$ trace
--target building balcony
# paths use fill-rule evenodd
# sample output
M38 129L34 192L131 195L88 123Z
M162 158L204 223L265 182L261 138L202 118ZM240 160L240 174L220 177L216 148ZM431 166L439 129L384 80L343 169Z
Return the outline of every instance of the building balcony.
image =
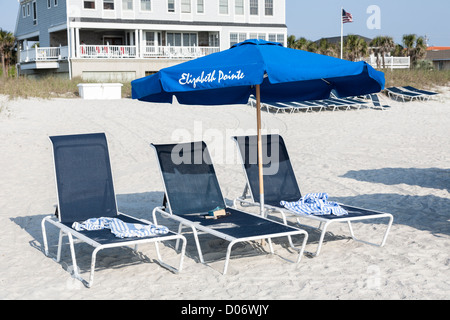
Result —
M77 52L70 58L103 59L115 59L138 58L182 59L192 59L220 51L219 47L182 46L147 46L111 45L83 45L78 45ZM67 60L69 56L69 52L68 47L37 47L20 51L20 63L41 62L56 62L60 60Z
M110 59L131 58L150 58L181 59L191 59L207 55L219 51L219 47L180 46L144 46L140 47L136 46L118 45L80 45L77 56L81 58L89 58L93 59L98 58Z

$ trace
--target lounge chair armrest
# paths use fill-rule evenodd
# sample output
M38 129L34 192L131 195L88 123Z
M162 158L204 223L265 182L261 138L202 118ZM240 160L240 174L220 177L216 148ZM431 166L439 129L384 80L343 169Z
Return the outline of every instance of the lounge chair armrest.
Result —
M162 217L169 217L173 214L168 212L167 212L162 209L166 208L162 206L158 207L155 207L152 212L153 219L153 223L158 225L156 217L156 212L160 213Z

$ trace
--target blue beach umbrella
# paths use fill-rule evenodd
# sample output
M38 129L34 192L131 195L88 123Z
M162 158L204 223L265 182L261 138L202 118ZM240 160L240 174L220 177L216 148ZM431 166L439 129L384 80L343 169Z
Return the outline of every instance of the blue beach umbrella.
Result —
M162 69L156 74L132 81L132 98L148 102L171 103L175 95L180 104L203 105L247 104L250 96L255 95L257 103L257 127L261 214L263 214L264 196L262 165L260 102L274 102L328 99L332 90L339 97L355 96L379 92L384 89L384 73L377 71L365 62L353 62L322 55L284 47L280 44L261 40L247 40L233 46L229 49Z

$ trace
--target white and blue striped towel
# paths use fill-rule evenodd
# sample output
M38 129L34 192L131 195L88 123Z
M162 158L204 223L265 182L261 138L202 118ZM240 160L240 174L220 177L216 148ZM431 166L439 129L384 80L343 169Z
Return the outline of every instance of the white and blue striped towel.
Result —
M78 222L74 222L71 227L78 231L89 230L87 231L106 229L110 229L113 234L117 237L121 238L132 237L138 237L140 238L149 236L162 235L167 234L170 230L164 226L160 226L152 224L143 224L127 223L117 218L102 217L100 218L92 218L80 223Z
M349 213L344 209L336 202L328 201L328 193L309 193L297 201L291 202L282 201L279 203L286 208L297 213L308 215L331 215L341 216L346 215Z

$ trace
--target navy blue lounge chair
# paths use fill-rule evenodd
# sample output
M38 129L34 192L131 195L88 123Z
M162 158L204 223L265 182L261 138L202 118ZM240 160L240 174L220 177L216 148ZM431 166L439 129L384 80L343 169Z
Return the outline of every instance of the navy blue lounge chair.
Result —
M370 94L369 96L373 104L374 108L378 109L385 110L389 109L391 107L388 105L382 105L377 94Z
M115 195L108 148L105 134L101 133L57 136L50 137L53 147L57 192L57 217L49 216L44 218L41 223L43 235L45 254L49 255L45 222L49 223L60 229L58 249L56 261L60 261L61 254L62 238L64 234L68 236L73 266L73 276L84 283L88 288L93 285L96 255L99 250L115 247L134 245L137 251L137 245L151 242L155 244L159 262L164 267L174 272L181 271L186 244L186 239L181 235L170 232L162 235L142 237L131 237L121 238L117 237L107 229L91 231L78 231L72 228L73 222L82 222L92 218L117 218L126 223L149 225L150 222L118 212ZM79 274L75 254L73 238L77 238L95 248L92 254L90 277L89 281L84 280ZM178 270L162 262L157 241L182 240L183 244L181 252L180 262Z
M415 99L421 99L423 96L423 94L407 91L397 87L388 87L390 88L386 88L386 92L387 92L389 97L395 97L396 99L401 98L403 102L407 101L404 99L408 99L411 101Z
M425 90L414 88L416 87L408 86L403 86L402 88L409 91L423 95L423 97L427 99L428 100L431 98L436 96L440 94L437 92Z
M321 234L316 252L311 254L318 256L320 252L325 234L329 224L336 222L347 222L353 239L359 241L370 244L377 245L366 241L358 240L354 235L351 222L362 220L384 218L389 218L387 228L380 246L384 246L389 231L393 221L393 217L391 214L340 204L349 214L344 216L326 215L302 215L284 208L279 201L296 202L302 197L290 160L284 141L280 135L262 135L263 157L264 199L265 206L267 210L280 213L285 224L287 223L286 214L297 216L297 222L300 224L299 218L311 219L320 222L319 230L322 229ZM240 153L247 182L242 196L234 200L235 208L238 202L242 206L249 205L260 206L259 201L259 186L257 156L257 140L256 136L242 136L238 137L233 137Z
M165 200L162 207L158 207L153 210L153 218L156 224L156 213L179 222L178 234L182 232L183 225L191 228L196 244L200 262L205 264L200 244L197 231L205 232L230 242L227 249L223 275L227 272L232 246L239 242L267 239L273 254L273 249L270 238L288 236L291 247L299 252L297 264L300 262L308 236L306 231L273 221L258 215L237 210L226 206L206 144L203 141L177 144L152 144L157 157L165 191ZM223 208L228 215L215 219L207 219L204 215L217 208ZM300 249L293 246L291 236L304 235L303 245Z

